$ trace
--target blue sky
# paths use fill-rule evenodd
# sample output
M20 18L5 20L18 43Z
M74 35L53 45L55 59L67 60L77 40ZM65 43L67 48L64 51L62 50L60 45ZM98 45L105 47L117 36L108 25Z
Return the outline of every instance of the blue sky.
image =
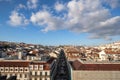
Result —
M21 42L37 44L50 45L96 45L114 42L115 41L120 41L120 0L0 0L0 41L4 41Z

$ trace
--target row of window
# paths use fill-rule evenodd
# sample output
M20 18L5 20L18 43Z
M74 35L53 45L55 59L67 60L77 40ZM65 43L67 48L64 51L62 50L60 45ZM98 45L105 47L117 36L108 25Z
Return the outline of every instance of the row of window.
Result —
M8 77L13 76L17 76L17 78L28 78L28 74L7 74L7 78ZM6 74L0 74L2 75L6 75Z
M42 70L43 70L43 65L30 65L30 69L33 70L31 69L39 70L37 69ZM22 70L27 71L27 69L23 70L25 69L10 69L10 70L8 69L10 68L6 69L5 70L6 71L24 71ZM4 70L4 68L1 68L0 71L4 71Z
M29 78L29 74L16 74L12 73L14 74L8 74L7 73L7 77L13 76L17 76L17 78L18 80L21 79L26 79L24 78L28 79ZM50 80L50 78L48 77L40 77L38 78L32 78L29 80ZM47 76L47 72L46 71L44 76L46 75ZM41 76L42 76L42 74L44 73L40 72ZM6 74L0 74L2 75L6 75ZM35 74L37 75L36 71Z
M15 69L11 68L13 69L6 68L8 69L1 68L0 71L28 71L28 69L21 69L23 68L19 69Z
M31 78L33 79L29 79L32 80L50 80L50 78Z
M30 75L33 75L38 76L36 75L43 76L49 76L50 73L48 72L40 72L34 71L36 72L30 72Z
M42 70L43 70L43 65L30 65L30 69L32 69L39 70L37 69Z
M19 77L21 78L25 77L23 78L27 78L28 75L26 74L22 75L24 74L20 74Z

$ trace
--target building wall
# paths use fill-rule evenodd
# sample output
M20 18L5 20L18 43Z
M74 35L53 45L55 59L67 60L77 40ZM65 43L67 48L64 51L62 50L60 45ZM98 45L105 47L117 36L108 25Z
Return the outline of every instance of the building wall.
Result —
M3 61L5 62L1 61L0 62L0 75L2 76L6 75L7 77L7 79L11 77L12 76L17 76L17 80L50 80L50 64L45 62L31 62L23 61L25 62L21 61Z
M15 76L16 75L17 76L17 80L29 80L29 71L28 67L0 67L0 71L1 75L7 75L7 79L8 78L11 76Z
M100 60L106 60L107 58L107 56L105 52L104 51L100 51L102 52L99 52L99 56Z
M45 65L40 64L38 65L30 65L30 80L50 80L50 70L44 70L43 66Z
M120 71L88 71L76 70L78 71L74 70L72 72L72 80L120 80Z

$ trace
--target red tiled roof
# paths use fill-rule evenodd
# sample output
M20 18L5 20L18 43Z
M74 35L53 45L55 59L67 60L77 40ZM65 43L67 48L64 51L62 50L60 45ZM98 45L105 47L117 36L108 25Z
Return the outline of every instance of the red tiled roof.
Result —
M29 66L29 62L27 61L0 61L0 67L28 67Z
M69 53L79 53L79 50L75 48L67 48L66 52Z
M74 70L98 70L111 71L120 71L120 64L84 64L77 60L75 61L71 64Z
M118 50L117 52L109 50L105 50L105 53L108 54L120 54L120 52Z
M43 69L46 70L50 70L50 64L46 62L36 62L22 61L0 61L0 67L29 67L30 64L35 65L43 65Z

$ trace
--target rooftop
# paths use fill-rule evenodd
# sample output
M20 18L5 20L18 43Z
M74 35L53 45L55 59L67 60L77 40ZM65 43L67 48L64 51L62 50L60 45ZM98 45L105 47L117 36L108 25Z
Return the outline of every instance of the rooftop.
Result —
M0 67L28 67L30 62L29 61L17 60L2 60L4 61L0 61Z
M79 60L74 60L76 61L71 62L71 67L72 65L73 70L95 70L98 71L96 70L109 71L120 71L120 63L83 63Z

